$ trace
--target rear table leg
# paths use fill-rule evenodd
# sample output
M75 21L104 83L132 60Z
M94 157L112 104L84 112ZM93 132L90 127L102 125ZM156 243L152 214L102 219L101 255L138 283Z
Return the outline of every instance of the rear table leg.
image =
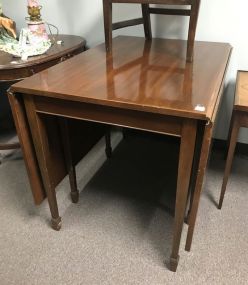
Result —
M69 135L68 122L66 118L65 118L60 117L59 120L60 129L63 143L63 149L65 157L67 170L69 175L70 186L71 190L71 199L73 203L77 203L79 199L79 192L77 187L76 174L75 167L72 160L71 150L70 139Z

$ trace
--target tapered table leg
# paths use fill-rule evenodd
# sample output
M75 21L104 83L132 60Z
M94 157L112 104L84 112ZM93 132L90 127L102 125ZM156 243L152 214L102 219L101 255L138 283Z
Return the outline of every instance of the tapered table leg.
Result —
M71 199L73 203L77 203L79 199L79 192L77 186L76 176L76 172L75 167L73 163L71 151L72 151L70 141L70 136L68 126L68 119L60 117L59 120L60 130L62 138L64 155L65 155L66 165L69 177L71 192Z
M186 216L185 221L188 225L189 221L189 218L191 209L192 209L194 193L196 184L196 181L199 163L201 150L202 143L204 131L204 129L201 123L199 125L198 123L197 130L196 141L194 157L193 162L192 170L190 182L189 193L188 192L189 198L189 203L188 212Z
M211 142L212 136L213 127L212 123L208 123L205 127L203 139L202 143L201 152L198 170L197 173L195 189L193 199L192 207L190 212L189 221L189 225L186 243L185 249L186 251L190 251L191 247L194 230L199 204L205 172L206 169L209 156Z
M240 127L238 117L233 114L232 121L232 123L230 127L230 131L229 146L227 158L224 175L221 191L218 207L218 209L221 209L222 207L223 202L226 190L227 182L228 182L228 178L230 174L232 163L236 145L237 140Z
M44 184L48 200L50 210L51 214L51 225L54 230L60 230L61 226L61 218L59 215L55 189L54 184L52 180L49 175L49 173L52 173L51 168L52 167L51 160L51 154L50 156L48 137L46 129L44 122L43 116L36 113L34 104L32 96L25 95L24 98L25 105L27 112L28 119L31 129L31 131L40 168Z
M182 130L180 150L178 171L177 186L176 200L174 225L173 242L172 251L170 259L170 270L175 272L176 271L179 259L179 255L178 255L181 237L182 229L183 227L186 208L188 191L189 187L190 177L193 159L194 153L196 134L196 130L197 126L195 121L186 120L183 125Z

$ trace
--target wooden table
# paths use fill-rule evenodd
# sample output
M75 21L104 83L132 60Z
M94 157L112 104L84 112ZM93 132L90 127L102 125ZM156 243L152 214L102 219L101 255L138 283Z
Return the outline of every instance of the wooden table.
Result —
M237 75L237 79L235 96L235 100L233 108L232 116L229 133L229 145L227 158L224 175L221 192L218 208L221 210L226 190L228 180L231 170L232 163L238 137L240 128L243 127L248 128L248 71L238 71Z
M11 89L14 94L22 94L27 111L28 118L35 141L35 146L43 177L47 182L46 187L52 218L52 224L55 229L59 229L61 224L54 187L47 174L51 171L51 162L49 153L50 141L44 121L47 114L52 115L119 126L181 137L178 172L172 252L170 262L170 270L176 271L179 258L178 254L184 220L187 198L191 175L192 164L196 170L192 176L191 183L195 190L189 220L189 227L186 245L186 251L190 249L202 185L208 158L213 128L220 101L222 95L224 79L232 49L229 44L219 43L196 42L193 63L186 63L186 41L157 39L146 41L142 38L121 36L116 38L113 43L113 54L106 54L104 45L100 45L71 59L67 62L51 68L31 78L14 85Z
M15 58L8 54L0 51L0 81L3 82L13 83L15 81L23 79L48 68L54 65L62 62L84 51L86 42L82 37L70 35L59 35L57 39L62 41L62 45L55 43L44 55L32 57L25 61ZM26 116L26 112L23 101L22 96L13 96L9 95L9 99L16 128L20 143L10 144L0 144L0 150L7 149L19 148L21 144L23 154L26 167L35 204L40 204L44 199L46 195L44 189L43 182L41 177L40 170L33 144L33 140L29 129L29 125ZM63 158L59 155L61 147L59 145L59 136L55 120L51 118L46 122L53 133L53 144L58 146L53 149L53 155L54 167L56 167L56 173L52 175L54 185L57 185L66 174L67 172ZM96 134L86 145L81 142L81 147L84 151L80 150L75 160L79 160L82 156L88 150L90 146L94 145L101 135L97 129ZM83 125L75 127L75 123L71 121L70 128L71 129L79 128L82 133L87 132L87 126ZM74 147L78 149L75 145L78 142L75 142Z

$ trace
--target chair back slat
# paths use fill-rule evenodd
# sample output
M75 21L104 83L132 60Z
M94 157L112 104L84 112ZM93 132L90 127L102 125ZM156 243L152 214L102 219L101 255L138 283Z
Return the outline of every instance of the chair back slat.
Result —
M190 16L191 12L191 9L173 9L157 8L149 8L149 13L152 14L170 15L175 15L186 16Z
M192 5L192 3L196 0L126 0L113 0L110 2L115 3L124 3L141 4L154 4L171 5Z
M112 29L115 30L123 28L137 25L144 24L144 22L143 18L136 18L138 19L133 19L119 22L112 24Z
M152 35L150 14L175 15L183 16L187 16L190 18L189 23L188 37L187 48L187 53L186 58L190 63L193 59L193 50L195 38L196 29L198 17L200 4L200 0L103 0L104 21L105 37L106 51L111 53L112 49L112 31L123 28L143 24L144 26L144 30L145 36L147 40L152 40ZM140 3L142 8L142 18L132 19L115 23L112 23L112 3ZM165 8L149 7L149 4L179 5L183 6L187 5L191 8L174 9L176 8Z

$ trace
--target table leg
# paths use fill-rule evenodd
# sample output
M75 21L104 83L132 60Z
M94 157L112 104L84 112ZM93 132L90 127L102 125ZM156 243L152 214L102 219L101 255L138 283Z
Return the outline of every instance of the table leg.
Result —
M175 214L174 228L173 239L172 253L170 259L170 270L175 272L176 271L179 259L179 255L178 255L181 237L182 230L184 222L187 200L191 171L194 153L196 134L197 125L195 121L185 120L185 121L182 127L181 141L180 150L178 171L176 199Z
M189 221L189 225L186 243L185 249L186 251L190 251L192 242L195 224L199 205L200 197L202 189L203 181L208 160L210 150L212 135L213 127L212 123L208 123L205 127L204 133L201 150L199 165L197 173L195 190L193 199L192 208L190 212Z
M228 152L227 158L224 175L221 191L220 199L219 200L218 209L221 209L222 207L223 202L226 190L227 182L228 182L228 178L230 174L232 163L236 145L240 127L239 121L237 116L233 113L232 119L232 123L230 127L229 147Z
M63 149L65 157L67 170L68 172L70 184L71 192L71 199L73 203L77 203L79 199L79 192L77 187L76 174L75 167L73 163L71 152L70 135L69 136L68 122L66 118L59 117L59 122L60 130L61 134L63 143Z
M57 202L55 188L54 184L49 175L49 173L53 173L51 171L52 164L51 163L48 139L47 133L43 117L35 111L35 107L32 96L24 95L24 101L25 105L29 122L38 160L47 196L51 214L52 218L51 219L51 224L52 228L56 230L60 230L61 226L61 218L59 215Z
M188 225L189 220L190 212L192 208L193 202L194 193L195 189L197 174L199 164L201 149L204 132L204 127L200 122L197 127L197 131L195 149L193 163L191 177L190 181L189 194L188 192L189 199L189 203L188 212L185 219L185 221Z
M111 127L109 127L106 132L105 135L105 151L107 158L111 158L112 154L111 138Z

